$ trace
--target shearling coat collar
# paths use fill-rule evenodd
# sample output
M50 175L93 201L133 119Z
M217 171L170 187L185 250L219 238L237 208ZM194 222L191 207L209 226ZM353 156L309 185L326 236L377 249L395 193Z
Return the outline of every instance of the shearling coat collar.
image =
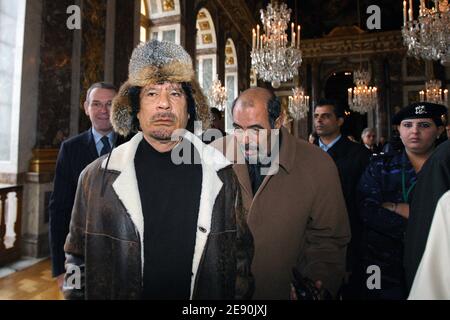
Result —
M200 155L202 170L202 183L196 235L195 245L192 269L191 288L191 299L193 294L195 281L200 262L210 231L212 214L215 201L221 189L223 184L216 172L232 164L218 151L212 147L204 144L201 140L191 133L186 131L182 138L188 139L194 146ZM144 269L143 265L144 261L143 252L144 254L144 224L143 215L134 163L134 159L136 151L144 135L140 131L128 142L113 150L108 165L107 170L119 171L119 175L113 184L113 188L118 197L121 201L129 214L139 234L141 246L141 251L142 273ZM106 168L107 158L102 163L102 168Z

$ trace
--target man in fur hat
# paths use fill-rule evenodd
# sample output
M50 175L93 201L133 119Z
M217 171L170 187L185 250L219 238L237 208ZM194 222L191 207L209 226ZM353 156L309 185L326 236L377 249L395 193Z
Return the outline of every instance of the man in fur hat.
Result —
M110 157L102 157L86 168L80 178L65 250L67 255L65 293L66 298L105 299L220 299L251 298L252 278L249 272L252 255L252 238L245 221L238 184L230 164L219 151L205 144L185 128L193 128L193 120L201 120L206 126L209 118L208 106L195 78L191 58L181 46L172 43L153 40L134 49L129 66L129 78L122 86L112 105L111 120L116 132L126 136L132 131L139 131L130 141L113 150ZM81 280L77 282L77 273Z

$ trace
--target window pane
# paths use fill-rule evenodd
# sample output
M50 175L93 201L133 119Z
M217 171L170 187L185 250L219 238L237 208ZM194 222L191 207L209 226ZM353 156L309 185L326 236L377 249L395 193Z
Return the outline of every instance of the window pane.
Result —
M147 40L147 30L146 28L141 26L140 29L140 41L142 42L146 42Z
M156 39L157 41L158 37L158 32L153 32L152 35L152 39Z
M213 60L211 59L204 59L203 62L203 88L204 92L208 92L212 84L213 75L212 64Z
M227 98L227 104L230 108L232 104L232 103L235 98L235 91L234 93L235 85L235 76L227 76L226 79Z
M176 36L175 30L169 30L167 31L163 31L162 37L163 39L163 41L175 42L175 34Z
M157 2L157 0L151 0L150 2L151 8L150 10L151 14L154 14L159 12Z
M0 102L0 161L6 161L10 160L11 127L13 87L15 64L16 59L21 59L21 57L17 56L15 51L16 45L16 36L17 20L19 1L14 1L0 0L0 94L1 92Z
M0 112L2 115L0 118L0 161L8 161L10 158L10 152L11 130L11 105L0 104Z
M147 13L145 9L145 0L141 0L141 14L145 16L147 15Z

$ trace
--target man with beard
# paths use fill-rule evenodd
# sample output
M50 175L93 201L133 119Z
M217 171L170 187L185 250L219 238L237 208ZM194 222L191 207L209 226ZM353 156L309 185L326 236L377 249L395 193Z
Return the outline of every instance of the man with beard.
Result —
M317 297L335 296L344 276L346 247L350 237L348 218L336 168L332 160L317 147L293 136L282 126L283 121L279 99L271 92L262 88L252 88L243 92L234 103L232 107L234 134L215 141L212 145L221 150L234 163L233 168L238 178L242 190L244 207L247 212L247 221L254 237L255 251L252 267L252 272L255 278L255 299L292 299L296 294L291 295L291 283L298 281L311 284L318 292ZM298 272L298 279L293 276L293 268Z
M215 149L202 143L200 139L183 128L192 127L193 120L201 120L206 126L209 118L208 106L197 82L190 57L182 47L173 43L153 40L135 48L130 61L128 79L122 86L113 103L111 118L114 129L125 136L132 131L139 131L129 142L112 151L109 157L100 158L85 169L80 178L68 237L65 246L67 256L65 294L67 298L106 299L222 299L251 298L252 278L249 272L252 254L252 240L243 215L239 187L229 162ZM77 271L81 274L79 286L71 282Z

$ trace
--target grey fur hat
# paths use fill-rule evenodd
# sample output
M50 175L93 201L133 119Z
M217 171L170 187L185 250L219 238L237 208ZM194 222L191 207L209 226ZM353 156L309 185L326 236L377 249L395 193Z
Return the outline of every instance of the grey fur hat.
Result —
M126 136L131 132L133 120L132 109L128 94L129 88L134 86L143 87L152 84L167 82L174 82L178 83L185 82L190 83L194 100L196 105L197 120L201 121L204 129L208 128L210 124L210 117L209 108L206 97L204 95L196 78L192 63L192 59L186 51L180 45L170 42L151 40L151 41L138 45L133 51L129 64L129 75L128 80L120 87L118 95L113 99L111 114L111 122L115 131L121 135Z

